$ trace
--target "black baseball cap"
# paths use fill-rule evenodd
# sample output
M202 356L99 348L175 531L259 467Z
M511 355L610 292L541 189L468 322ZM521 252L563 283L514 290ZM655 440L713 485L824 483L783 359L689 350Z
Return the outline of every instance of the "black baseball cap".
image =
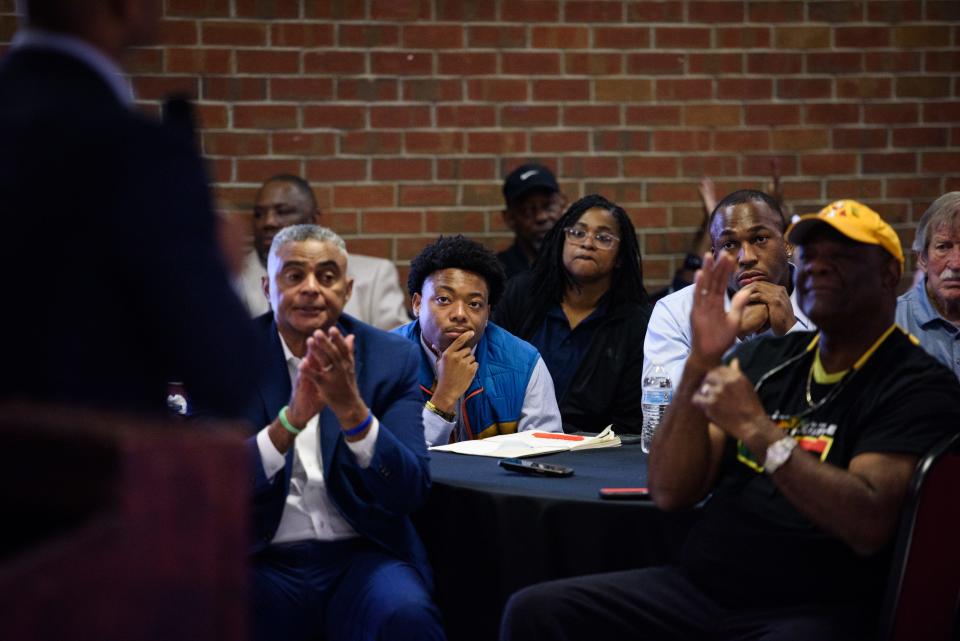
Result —
M502 190L506 203L510 205L526 193L538 189L555 193L560 191L559 186L553 173L545 166L533 163L528 163L515 168L506 178Z

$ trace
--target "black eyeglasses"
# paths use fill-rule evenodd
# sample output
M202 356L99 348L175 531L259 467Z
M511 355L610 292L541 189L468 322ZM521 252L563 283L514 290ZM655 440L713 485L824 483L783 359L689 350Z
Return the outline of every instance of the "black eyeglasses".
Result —
M601 249L608 250L612 248L616 242L620 242L620 238L606 232L600 232L592 233L585 229L574 227L567 227L563 230L568 241L572 244L582 246L589 235L592 237L596 246Z

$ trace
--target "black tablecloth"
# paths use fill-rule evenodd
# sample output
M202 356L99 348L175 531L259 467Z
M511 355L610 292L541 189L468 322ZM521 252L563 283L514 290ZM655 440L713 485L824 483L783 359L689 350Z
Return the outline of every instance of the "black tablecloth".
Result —
M570 452L541 457L534 460L574 467L575 475L563 479L518 474L498 467L496 459L435 452L431 453L433 488L428 504L416 519L434 569L437 597L451 641L473 639L496 640L501 611L509 595L522 587L545 580L590 573L620 570L673 561L693 518L693 513L662 513L649 502L599 500L599 488L646 486L646 456L637 444L615 448Z

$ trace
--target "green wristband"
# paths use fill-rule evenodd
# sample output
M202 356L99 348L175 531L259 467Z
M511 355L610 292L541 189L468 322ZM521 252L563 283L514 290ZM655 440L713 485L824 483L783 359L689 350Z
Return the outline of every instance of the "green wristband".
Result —
M283 427L289 432L294 435L299 435L302 430L298 429L291 424L288 419L286 415L287 410L289 406L283 406L280 410L278 414L278 418Z

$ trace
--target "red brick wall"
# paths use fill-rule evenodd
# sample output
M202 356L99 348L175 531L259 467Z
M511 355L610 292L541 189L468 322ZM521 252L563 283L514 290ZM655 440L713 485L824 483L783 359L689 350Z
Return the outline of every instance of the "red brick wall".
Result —
M703 173L715 177L720 195L738 187L763 187L773 158L778 159L790 206L808 212L837 197L858 197L886 215L909 244L914 222L933 198L960 185L960 1L889 2L530 0L167 0L161 46L137 51L131 63L140 100L150 109L165 92L185 89L201 102L203 148L213 167L218 206L225 211L248 213L256 187L264 177L280 171L305 174L315 186L327 223L345 235L356 252L390 256L402 266L437 233L462 232L500 248L510 241L500 219L502 176L517 163L534 158L553 166L571 198L598 191L627 207L640 229L648 286L667 281L700 217L696 184ZM8 41L16 27L13 0L0 0L0 42Z

